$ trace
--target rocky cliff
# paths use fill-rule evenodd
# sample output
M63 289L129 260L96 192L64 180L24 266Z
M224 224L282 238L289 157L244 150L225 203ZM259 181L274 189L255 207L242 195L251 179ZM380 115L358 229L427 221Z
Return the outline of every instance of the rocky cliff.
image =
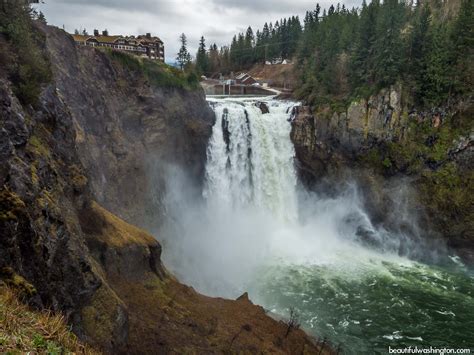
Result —
M61 30L38 24L40 46L51 65L52 79L43 85L34 104L21 103L15 93L13 78L0 69L0 279L13 287L21 287L23 298L34 307L63 313L79 337L100 350L111 353L320 353L320 347L301 330L288 329L288 325L268 317L263 309L254 305L244 296L235 301L205 297L177 281L161 264L161 246L153 236L123 220L146 226L149 222L143 215L143 209L160 207L147 193L151 183L160 193L160 176L151 182L148 166L171 164L185 165L195 177L202 175L205 158L205 149L213 118L201 91L178 85L163 84L155 74L154 81L134 60L89 48L77 48L70 37Z
M466 98L448 106L436 108L429 111L417 111L401 86L394 86L366 99L352 102L345 111L339 112L326 108L313 112L307 107L300 107L293 122L292 137L294 142L302 178L307 184L314 186L329 181L326 187L333 187L344 181L357 181L359 186L364 192L366 206L375 222L426 239L443 239L469 262L474 261L474 235L472 198L473 194L474 138L472 119L474 112L472 98ZM405 222L400 220L402 203L405 215L410 215L410 220ZM421 226L421 231L413 231L412 222Z
M42 27L47 34L46 43L50 55L57 90L70 111L76 130L76 142L81 160L87 172L94 195L101 204L128 221L147 227L153 222L148 217L159 217L144 211L159 210L160 196L151 196L152 187L160 183L160 176L155 176L152 182L148 173L158 164L176 164L185 167L197 181L202 180L206 155L207 140L210 135L214 117L212 110L205 103L204 93L199 90L187 90L183 87L155 84L142 71L113 56L114 53L95 50L90 47L76 48L72 38L64 36L63 32L53 28Z

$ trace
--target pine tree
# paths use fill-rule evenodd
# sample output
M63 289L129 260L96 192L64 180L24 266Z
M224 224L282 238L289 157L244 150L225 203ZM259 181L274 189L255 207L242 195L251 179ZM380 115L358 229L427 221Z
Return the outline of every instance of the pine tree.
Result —
M472 64L474 60L474 1L470 0L463 0L460 9L458 17L454 24L451 36L452 48L452 64L455 68L455 90L460 93L472 90L472 84L474 80L474 69Z
M436 106L448 100L450 93L450 89L452 85L452 74L450 62L450 47L448 43L448 32L445 24L438 24L432 28L430 47L426 60L426 74L421 80L423 98L423 102L428 106Z
M245 36L243 50L244 51L243 55L243 63L245 67L248 67L254 63L254 49L255 39L253 31L250 25L247 29Z
M47 24L46 18L42 11L40 11L38 15L38 16L37 20L45 24Z
M211 73L215 73L220 70L223 70L220 68L220 64L219 51L217 46L215 43L210 46L209 53L209 70Z
M361 10L355 49L352 56L351 71L351 83L354 90L374 85L374 64L375 60L374 56L375 52L376 32L376 23L380 5L378 2L373 2L367 5L365 0L364 0L362 6L362 10Z
M407 76L410 81L415 101L419 104L423 103L427 88L427 70L429 53L432 39L430 32L431 15L429 7L418 5L415 11L415 18L410 38L410 42L409 51L407 55L408 62L406 66L407 70Z
M381 6L380 15L377 20L377 38L375 44L375 68L376 82L379 88L394 84L399 77L401 66L402 68L402 50L401 29L404 18L404 4L397 1L399 0L385 0Z
M204 74L208 74L209 68L209 59L207 55L205 40L204 36L201 36L200 42L199 43L199 47L196 56L196 69L198 73L202 75Z
M181 46L176 58L177 62L182 70L186 69L185 68L191 60L191 56L187 49L187 38L186 36L183 32L180 36L180 38Z

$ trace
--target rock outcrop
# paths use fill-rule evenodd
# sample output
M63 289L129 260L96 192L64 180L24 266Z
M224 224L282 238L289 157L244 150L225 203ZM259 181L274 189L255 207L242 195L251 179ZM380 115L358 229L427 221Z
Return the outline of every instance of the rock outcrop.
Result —
M309 107L299 107L293 122L292 135L302 179L310 186L330 180L331 184L324 186L329 190L342 181L355 180L363 191L366 206L375 222L384 224L390 228L408 228L397 224L393 216L399 211L400 189L398 185L403 186L406 212L413 216L413 220L422 226L427 239L441 236L468 262L474 262L474 229L472 223L474 212L469 200L473 195L473 180L474 154L472 117L473 113L473 101L468 98L449 107L436 108L430 111L416 111L400 86L395 86L367 99L352 102L345 112L335 112L328 108L312 112Z

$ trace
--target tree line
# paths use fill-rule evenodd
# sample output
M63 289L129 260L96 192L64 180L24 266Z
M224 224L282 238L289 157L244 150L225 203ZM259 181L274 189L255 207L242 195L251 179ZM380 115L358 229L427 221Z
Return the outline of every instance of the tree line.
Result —
M240 33L234 36L230 45L219 47L214 43L207 48L205 38L201 37L198 50L196 56L195 67L199 74L209 75L247 69L257 63L274 60L276 58L285 59L293 57L297 52L298 46L303 29L298 16L294 16L274 22L266 23L262 29L255 32L250 25L244 33ZM178 63L183 66L182 56L177 56Z
M346 103L356 97L367 97L383 88L399 82L405 84L414 100L413 104L420 106L435 106L448 101L451 97L472 91L474 36L474 2L470 0L461 0L460 8L457 17L449 18L444 17L446 3L438 0L410 2L395 0L373 0L368 4L364 1L361 8L348 10L343 6L332 6L321 17L319 6L307 16L303 36L297 58L297 69L301 84L295 95L306 99L315 106L323 104Z
M291 58L295 63L295 72L300 83L294 95L314 106L327 104L344 105L355 97L367 97L381 89L399 82L406 85L417 106L431 106L445 103L454 96L472 92L474 48L474 0L453 0L451 4L460 3L456 16L446 16L445 8L450 3L439 0L410 1L392 0L373 0L369 2L364 0L361 7L349 9L339 3L323 11L318 3L314 10L307 11L303 23L295 16L265 25L255 33L251 27L235 36L229 46L218 47L213 43L208 49L202 36L194 65L199 74L210 75L248 69L255 64L273 60Z

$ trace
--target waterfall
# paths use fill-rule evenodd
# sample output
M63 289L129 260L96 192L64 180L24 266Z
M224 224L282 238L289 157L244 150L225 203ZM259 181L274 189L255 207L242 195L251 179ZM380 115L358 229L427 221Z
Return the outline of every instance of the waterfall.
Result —
M394 231L373 223L365 208L356 184L349 181L333 195L317 194L297 185L294 161L295 152L290 137L292 103L264 98L264 106L259 98L208 98L217 118L208 145L204 187L202 195L189 193L194 182L178 169L171 169L167 181L167 223L156 233L164 239L163 261L179 279L207 295L235 298L247 291L252 301L275 313L286 316L291 308L296 309L306 330L337 343L342 343L346 354L385 352L389 345L401 347L417 345L448 344L453 347L470 338L468 323L474 316L472 303L473 277L455 257L448 265L427 265L408 258L401 251L431 250L404 233L404 227ZM401 208L391 212L394 220L407 215ZM416 223L403 217L402 221L416 227ZM403 189L396 189L395 197L403 195ZM407 314L415 321L407 322Z
M290 121L291 109L296 103L272 100L266 104L253 100L239 99L241 100L216 100L210 102L214 109L216 116L216 121L209 144L207 153L206 182L204 196L210 204L214 204L224 208L243 208L252 206L272 214L276 218L288 221L296 221L297 217L296 188L296 175L294 165L294 148L290 138L291 125ZM263 113L259 105L268 105L268 112Z

